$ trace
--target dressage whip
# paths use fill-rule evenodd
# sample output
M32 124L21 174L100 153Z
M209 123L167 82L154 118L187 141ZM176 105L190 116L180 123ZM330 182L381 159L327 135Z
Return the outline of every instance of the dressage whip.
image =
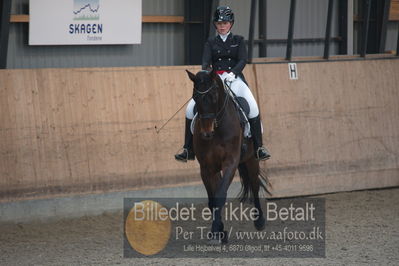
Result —
M160 131L175 117L178 112L180 112L180 110L191 100L191 96L174 114L158 129L158 128L155 124L155 129L157 134L159 134ZM227 85L227 81L225 80L224 84L228 87L230 92L232 92L229 85Z
M159 134L160 131L175 117L178 112L180 112L181 108L182 110L183 108L191 99L191 97L174 113L158 130L158 128L155 124L155 129L157 134Z

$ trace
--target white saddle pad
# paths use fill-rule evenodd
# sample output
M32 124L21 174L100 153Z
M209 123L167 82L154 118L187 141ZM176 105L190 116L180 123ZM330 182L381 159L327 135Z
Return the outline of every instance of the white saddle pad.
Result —
M245 124L244 133L244 137L249 138L251 137L250 125L249 122L246 122ZM196 113L193 118L190 128L191 129L191 133L194 134L195 121L196 123L198 113Z

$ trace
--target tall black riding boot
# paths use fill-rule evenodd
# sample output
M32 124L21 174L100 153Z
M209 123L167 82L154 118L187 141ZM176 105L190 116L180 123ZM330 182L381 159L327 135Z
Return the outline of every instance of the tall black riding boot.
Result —
M183 152L179 154L176 154L175 157L176 160L182 162L187 162L187 160L193 160L195 159L195 155L193 151L193 136L191 132L191 124L192 120L186 118L185 125L185 140L183 148Z
M271 156L267 150L267 149L263 147L262 142L262 131L260 119L260 115L256 117L248 120L250 124L251 129L251 133L254 145L255 155L255 157L259 160L266 160L270 158Z

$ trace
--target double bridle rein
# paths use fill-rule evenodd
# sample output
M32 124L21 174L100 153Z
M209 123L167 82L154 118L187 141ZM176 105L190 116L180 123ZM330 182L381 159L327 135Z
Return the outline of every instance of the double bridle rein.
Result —
M221 107L217 113L210 113L200 114L198 111L198 115L199 119L214 119L215 127L216 128L217 128L225 113L225 111L230 95L226 90L228 89L224 88L225 96L224 102L222 107ZM198 91L198 90L194 88L195 93L193 97L193 98L197 98L199 96L204 96L212 90L218 88L217 82L213 80L213 84L205 91ZM226 83L226 87L228 86Z

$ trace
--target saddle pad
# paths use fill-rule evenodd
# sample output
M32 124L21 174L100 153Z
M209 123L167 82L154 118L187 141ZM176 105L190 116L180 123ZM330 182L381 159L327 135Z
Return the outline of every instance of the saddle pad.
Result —
M245 138L250 138L251 136L250 125L248 121L246 120L244 120L244 130L243 134ZM195 123L196 123L198 113L195 113L195 114L192 120L190 127L191 133L194 134ZM245 114L240 114L240 119L242 122L241 117L243 115Z
M194 135L194 130L195 124L197 117L198 113L196 111L195 114L192 120L190 128L192 135Z

